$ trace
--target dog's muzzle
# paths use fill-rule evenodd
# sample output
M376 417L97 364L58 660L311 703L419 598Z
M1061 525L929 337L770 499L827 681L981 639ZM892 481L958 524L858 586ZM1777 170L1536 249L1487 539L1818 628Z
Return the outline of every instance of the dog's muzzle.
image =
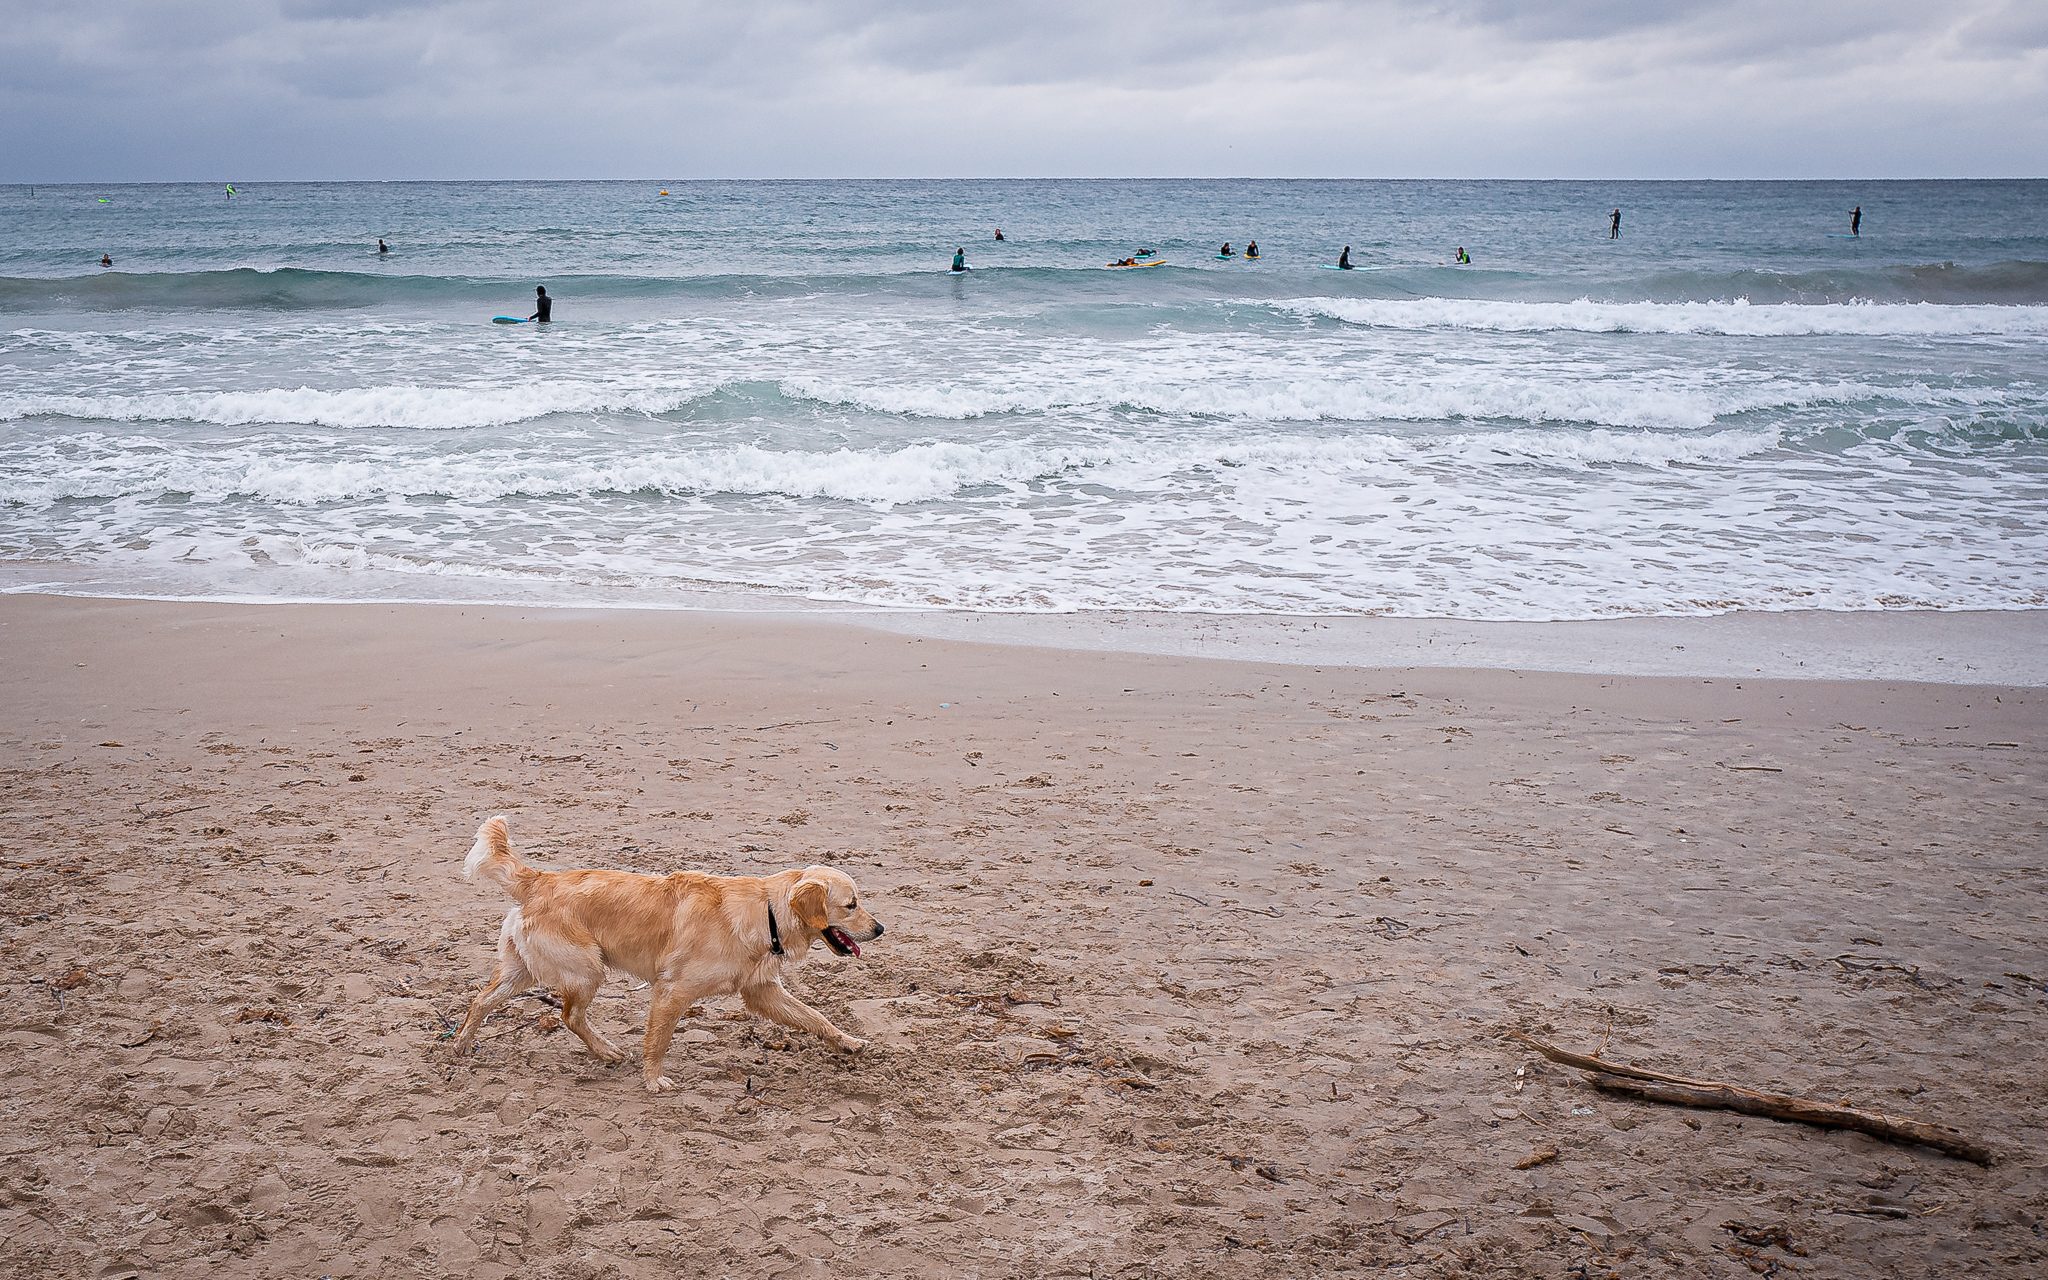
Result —
M822 932L823 939L836 954L843 957L849 956L856 957L860 956L860 949L853 936L836 926L827 926ZM870 941L883 935L884 929L880 922L876 920L874 930L865 940Z

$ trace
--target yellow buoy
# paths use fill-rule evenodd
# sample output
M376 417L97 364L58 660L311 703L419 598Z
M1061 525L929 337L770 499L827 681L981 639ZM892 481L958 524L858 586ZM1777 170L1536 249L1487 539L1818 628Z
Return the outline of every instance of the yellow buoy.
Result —
M663 196L666 196L670 194L667 190L662 190L659 194Z

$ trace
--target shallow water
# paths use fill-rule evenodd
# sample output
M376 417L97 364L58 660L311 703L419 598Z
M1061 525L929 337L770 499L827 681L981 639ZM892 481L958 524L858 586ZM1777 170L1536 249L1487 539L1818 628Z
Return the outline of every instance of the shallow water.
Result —
M1602 184L1073 181L657 184L314 184L247 187L230 203L217 186L0 187L0 555L16 588L232 598L522 600L558 603L939 606L1002 611L1117 609L1548 619L1766 609L2043 608L2048 588L2048 182ZM489 324L493 314L527 315L535 282L557 297L553 326ZM1102 264L1148 246L1168 265L1134 273ZM1223 239L1260 241L1260 262L1213 258ZM1322 270L1347 243L1363 272ZM977 268L963 278L942 270L958 246ZM1860 203L1864 236L1841 238Z

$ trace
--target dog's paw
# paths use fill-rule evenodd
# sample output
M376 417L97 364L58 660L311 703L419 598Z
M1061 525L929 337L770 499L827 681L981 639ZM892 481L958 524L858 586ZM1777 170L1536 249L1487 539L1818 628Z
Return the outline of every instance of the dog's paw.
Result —
M867 1049L869 1045L869 1041L850 1036L842 1036L837 1043L839 1048L843 1051L852 1054L857 1054Z
M646 1087L650 1093L659 1094L673 1090L675 1087L674 1082L668 1077L662 1076L646 1081Z

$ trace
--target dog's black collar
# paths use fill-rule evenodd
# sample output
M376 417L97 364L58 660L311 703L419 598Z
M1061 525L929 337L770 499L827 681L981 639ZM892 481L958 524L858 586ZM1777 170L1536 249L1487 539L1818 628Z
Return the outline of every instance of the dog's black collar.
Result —
M784 955L785 951L780 939L779 930L773 911L771 902L768 907L768 921L771 940L771 952L776 955Z

